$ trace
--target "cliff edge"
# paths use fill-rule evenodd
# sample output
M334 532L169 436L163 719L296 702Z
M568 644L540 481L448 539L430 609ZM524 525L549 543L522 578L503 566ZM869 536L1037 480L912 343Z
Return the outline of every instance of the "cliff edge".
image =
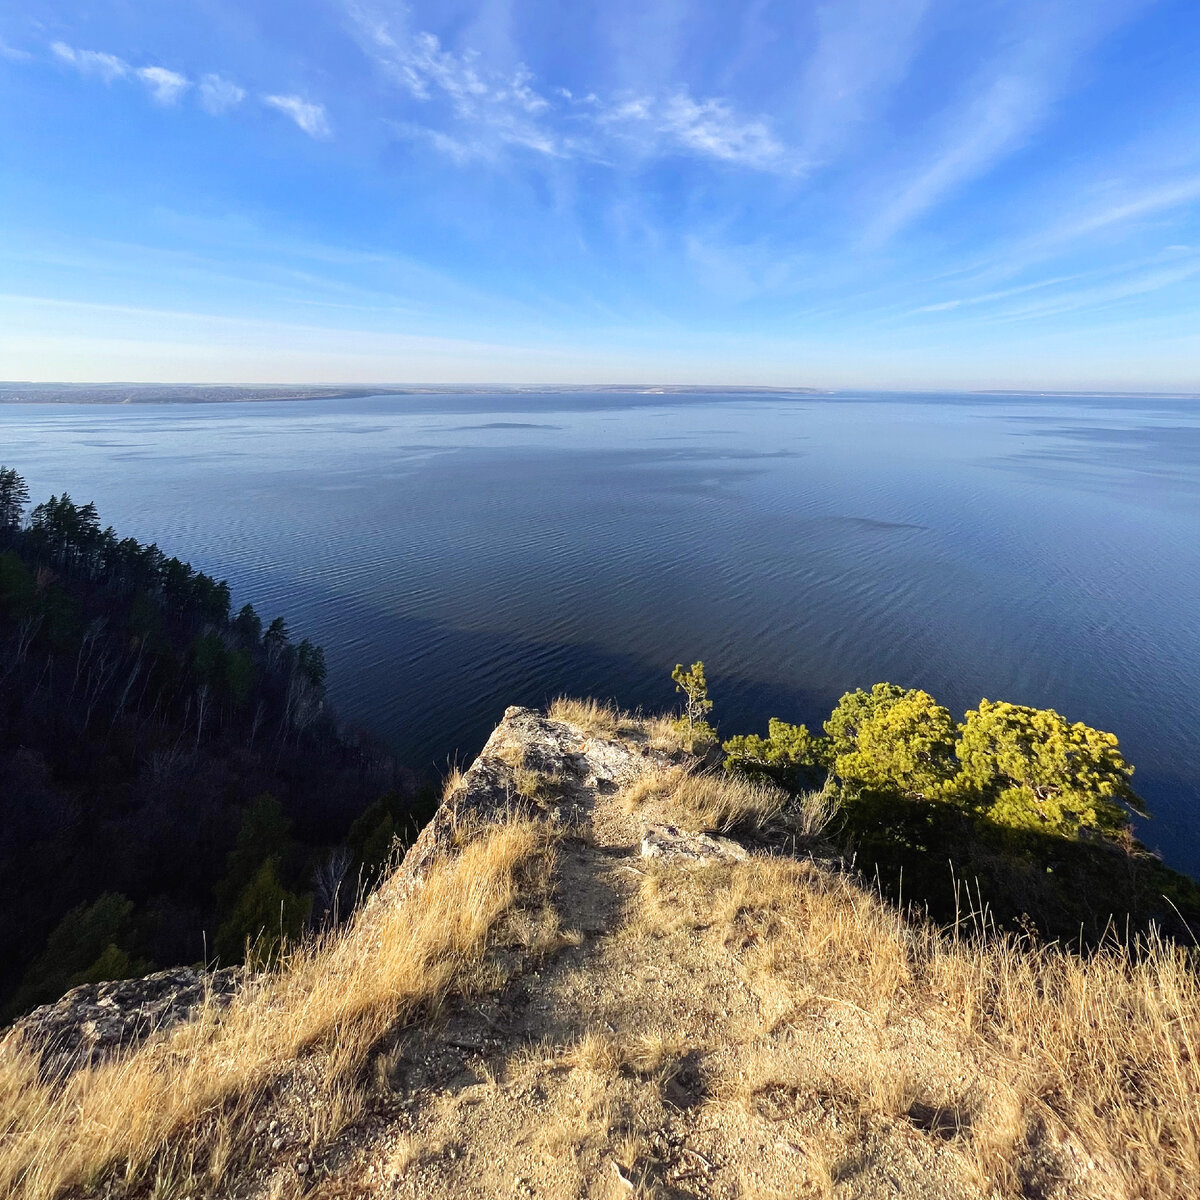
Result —
M579 706L560 720L513 707L399 865L350 924L269 977L246 977L234 992L136 1017L89 1059L42 1037L46 1014L31 1016L4 1042L0 1088L15 1105L0 1163L0 1189L19 1195L212 1195L246 1197L922 1197L1185 1197L1194 1181L1200 1138L1196 984L1185 962L1163 947L1139 965L1103 953L1088 961L1006 940L977 942L905 920L822 849L820 798L800 802L708 772L645 724Z

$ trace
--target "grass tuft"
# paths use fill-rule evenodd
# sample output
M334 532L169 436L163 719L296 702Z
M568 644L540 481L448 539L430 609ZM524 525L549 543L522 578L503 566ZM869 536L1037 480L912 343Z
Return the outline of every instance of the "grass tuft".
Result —
M590 698L582 699L560 696L551 702L547 711L549 719L572 725L589 735L613 738L622 737L651 749L674 754L687 748L677 724L677 719L669 715L645 715L627 712L608 702L603 702Z
M166 1157L189 1164L185 1178L173 1181L181 1193L210 1190L250 1153L260 1097L303 1055L317 1049L329 1054L329 1091L320 1101L329 1110L312 1136L327 1139L362 1110L356 1078L382 1035L464 986L482 960L495 928L516 906L522 886L548 879L551 850L543 825L515 821L488 828L455 857L438 862L420 889L403 902L369 906L348 928L292 952L277 971L247 984L223 1012L210 1005L194 1020L116 1060L78 1072L58 1088L39 1080L33 1056L16 1048L0 1056L0 1193L18 1200L51 1200L72 1187L93 1184L119 1169L125 1180L150 1179Z
M805 843L818 840L837 812L837 800L834 792L825 789L793 795L769 783L716 771L697 771L678 766L646 774L626 789L623 799L624 811L631 812L646 802L663 801L672 814L676 823L695 832L752 834L770 832L788 836Z
M445 803L462 786L464 774L459 765L455 764L450 770L443 782L441 797L442 802Z

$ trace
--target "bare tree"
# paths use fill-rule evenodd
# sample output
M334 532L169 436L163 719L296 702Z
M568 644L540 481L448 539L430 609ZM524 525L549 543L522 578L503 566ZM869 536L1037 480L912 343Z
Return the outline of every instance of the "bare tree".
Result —
M339 904L347 873L352 861L352 855L346 846L338 846L333 849L315 870L313 878L314 900L314 913L319 915L318 924L336 926L339 919Z

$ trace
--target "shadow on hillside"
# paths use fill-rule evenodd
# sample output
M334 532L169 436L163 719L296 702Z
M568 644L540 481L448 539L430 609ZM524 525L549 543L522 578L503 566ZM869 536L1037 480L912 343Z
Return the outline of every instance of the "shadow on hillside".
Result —
M988 932L995 928L1020 930L1038 938L1091 949L1114 937L1123 941L1154 930L1183 944L1195 945L1200 927L1200 886L1171 869L1135 842L1126 847L1101 841L1075 841L1030 830L1018 830L974 818L945 804L917 802L869 793L845 806L836 836L860 873L893 902L923 911L940 924L955 924L965 932Z

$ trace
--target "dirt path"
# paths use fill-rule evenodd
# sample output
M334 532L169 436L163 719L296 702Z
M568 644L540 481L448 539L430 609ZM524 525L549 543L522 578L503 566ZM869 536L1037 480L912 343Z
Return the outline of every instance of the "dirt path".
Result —
M660 806L629 804L630 788L670 761L627 741L612 741L512 709L467 777L459 816L521 794L568 829L558 848L552 910L526 912L492 961L496 986L419 1030L409 1030L377 1064L378 1093L367 1116L313 1172L314 1195L386 1194L401 1197L610 1197L973 1196L963 1113L901 1094L883 1095L872 1081L884 1063L901 1079L954 1079L960 1096L984 1084L968 1077L978 1069L949 1039L899 1011L883 1019L842 1001L819 1002L781 1015L782 990L754 964L760 938L735 934L744 905L729 906L749 866L737 855L643 857L643 836L672 815Z

